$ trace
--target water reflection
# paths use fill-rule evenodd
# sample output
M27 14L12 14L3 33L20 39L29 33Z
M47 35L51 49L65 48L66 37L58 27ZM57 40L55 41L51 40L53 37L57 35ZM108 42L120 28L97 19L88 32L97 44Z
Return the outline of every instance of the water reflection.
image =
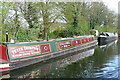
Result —
M96 72L92 72L95 73L93 75L94 77L109 78L117 78L118 76L118 72L119 68L118 61L119 56L118 53L118 45L116 43L118 41L113 42L109 44L106 44L106 47L102 48L104 47L101 48L101 46L97 48L96 47L95 55L92 57L95 58L96 62L95 60L94 64L98 64L94 66L94 70ZM96 70L95 68L96 66L97 68ZM96 57L100 56L99 57L99 58Z
M33 65L23 68L11 71L11 75L10 73L11 78L27 78L25 79L30 78L36 78L47 77L47 75L55 75L56 73L55 72L60 70L64 70L65 67L72 64L73 63L78 61L83 58L90 56L94 54L94 49L90 49L90 50L84 52L74 55L61 59L52 61L54 60L51 60L51 61L44 63L46 62L40 63ZM76 70L78 69L76 68L75 68Z
M120 70L120 66L118 65L119 63L118 64L118 59L120 56L118 53L118 45L120 45L120 44L112 43L114 44L107 44L107 45L104 50L104 51L98 46L95 50L95 51L94 55L80 60L71 64L72 65L69 65L64 68L62 68L58 70L53 74L48 74L47 77L60 78L118 78L118 75L120 75L118 72Z

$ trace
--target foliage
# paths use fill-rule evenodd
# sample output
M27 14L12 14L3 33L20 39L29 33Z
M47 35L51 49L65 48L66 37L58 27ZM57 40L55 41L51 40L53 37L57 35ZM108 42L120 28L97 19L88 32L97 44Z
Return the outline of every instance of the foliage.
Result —
M0 23L1 21L0 32L0 38L2 35L2 39L0 39L0 42L5 42L5 32L8 31L9 33L9 40L10 42L10 37L13 37L15 40L15 42L31 41L45 39L48 37L49 39L65 37L69 37L82 35L86 35L93 34L93 30L91 29L96 29L100 32L117 32L117 17L115 13L111 11L105 6L103 2L51 2L47 1L49 2L40 2L36 3L32 2L0 2L1 6L0 12L1 14L1 18Z
M114 33L117 32L117 27L104 26L95 26L95 29L99 31L99 33L104 32L110 32Z

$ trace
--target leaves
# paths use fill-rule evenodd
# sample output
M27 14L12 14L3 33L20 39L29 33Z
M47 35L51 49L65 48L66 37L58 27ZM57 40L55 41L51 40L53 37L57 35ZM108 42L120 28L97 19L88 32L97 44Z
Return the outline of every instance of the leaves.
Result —
M9 38L12 37L14 37L18 43L20 41L25 41L41 39L45 39L49 36L50 39L54 38L65 37L69 37L81 35L86 35L91 34L92 29L96 29L100 31L98 32L105 32L103 31L112 32L117 32L117 17L115 13L111 11L105 6L103 2L51 2L47 1L49 2L36 2L38 3L32 2L1 2L0 5L1 5L0 14L3 16L1 16L0 37L2 36L3 39L1 40L0 38L0 41L4 42L5 40L5 32L8 31L9 33Z

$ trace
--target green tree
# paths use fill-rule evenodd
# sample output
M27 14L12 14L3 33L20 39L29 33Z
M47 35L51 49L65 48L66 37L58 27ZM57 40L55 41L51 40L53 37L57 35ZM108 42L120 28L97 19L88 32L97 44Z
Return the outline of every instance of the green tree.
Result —
M9 31L9 21L7 19L10 12L11 7L13 4L14 3L6 2L0 2L0 7L1 5L0 10L0 15L1 13L0 20L0 25L1 23L0 30L0 38L3 38L1 39L0 40L0 42L5 42L5 35L6 31Z
M40 3L36 3L35 6L36 6L41 19L42 19L41 23L42 21L42 29L41 27L42 33L42 38L44 39L48 37L48 33L50 33L50 29L52 26L52 24L53 26L55 22L56 24L58 17L59 19L60 14L61 15L57 6L57 3L55 2L38 2Z

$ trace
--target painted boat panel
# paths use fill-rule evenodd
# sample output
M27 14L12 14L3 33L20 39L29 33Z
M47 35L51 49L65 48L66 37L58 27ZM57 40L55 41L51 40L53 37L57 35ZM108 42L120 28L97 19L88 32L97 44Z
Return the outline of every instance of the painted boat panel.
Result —
M80 39L76 39L78 40L73 40L72 43L73 46L80 45L82 43Z
M16 43L14 46L14 44L9 46L8 44L8 50L10 61L18 60L28 58L34 57L33 58L37 56L46 55L44 54L52 53L50 43L42 44L44 43L40 44L42 43L38 43L36 46L36 43L32 43L32 46L30 42L30 45L28 42L27 44L26 44L21 45L20 43L20 47L18 44L18 47Z

